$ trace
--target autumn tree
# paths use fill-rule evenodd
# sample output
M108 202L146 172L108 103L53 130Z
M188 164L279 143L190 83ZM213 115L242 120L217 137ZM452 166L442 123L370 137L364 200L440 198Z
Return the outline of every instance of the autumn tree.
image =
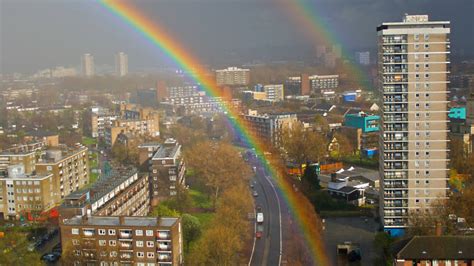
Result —
M215 208L218 199L222 191L244 181L248 181L251 174L249 167L239 155L239 154L235 147L227 143L206 141L204 142L200 142L190 148L185 154L185 159L197 178L208 187L211 192L212 201Z
M303 124L298 123L291 127L284 128L282 135L282 145L284 150L289 158L301 166L302 164L310 162L317 162L323 159L326 154L327 154L326 150L327 142L326 138L321 134L304 128Z
M0 265L42 265L40 260L40 256L37 252L29 250L29 243L23 233L11 231L8 231L3 238L0 238Z

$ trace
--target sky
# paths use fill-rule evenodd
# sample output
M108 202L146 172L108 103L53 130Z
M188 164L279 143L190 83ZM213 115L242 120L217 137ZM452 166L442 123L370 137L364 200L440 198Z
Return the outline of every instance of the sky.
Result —
M150 44L141 36L93 0L0 0L0 73L22 72L26 73L54 66L64 66L79 67L81 53L93 53L97 65L114 65L114 53L122 51L129 55L130 69L141 67L159 67L172 66L172 62L162 53ZM315 44L308 39L304 31L275 0L136 0L132 2L149 17L162 25L191 52L207 64L218 65L248 62L255 60L300 60L312 56L311 51ZM430 20L451 20L451 47L455 52L473 55L471 50L474 45L474 0L308 0L344 49L351 52L376 49L376 25L386 21L401 21L403 14L430 14Z

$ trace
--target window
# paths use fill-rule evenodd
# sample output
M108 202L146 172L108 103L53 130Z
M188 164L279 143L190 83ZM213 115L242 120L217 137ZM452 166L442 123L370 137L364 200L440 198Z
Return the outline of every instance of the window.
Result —
M414 40L417 41L419 40L419 34L414 34Z
M419 49L419 44L414 44L414 49L417 50Z
M425 88L428 89L430 88L430 84L429 83L425 83Z
M428 34L424 34L424 39L425 41L429 40L430 35Z
M147 258L154 258L154 254L155 256L154 252L147 252Z
M426 50L429 49L429 44L425 44L424 47Z
M419 98L419 94L418 93L414 95L416 96L414 97Z
M143 236L143 230L136 230L135 233L136 236Z
M146 230L146 236L153 236L153 230Z
M109 246L116 246L116 240L109 240Z
M143 241L137 241L135 243L137 248L138 247L143 247L144 243L143 245Z
M430 74L429 73L425 73L425 78L428 79L430 78Z
M110 257L117 257L117 251L111 251L110 253Z
M425 103L425 109L429 109L430 108L430 104L429 103Z
M104 229L98 229L98 234L101 235L106 235L106 230Z
M79 233L79 229L77 228L72 228L71 233L71 234L76 235L80 234Z
M429 57L429 54L425 54L424 57L425 59L429 59L430 55Z
M425 175L428 176L430 175L430 171L425 171ZM428 182L428 181L427 180L427 182Z
M137 252L137 257L139 258L143 258L144 256L144 252Z
M79 240L77 239L72 239L72 244L75 245L79 245Z
M108 232L109 235L115 235L116 233L115 229L109 229Z
M147 242L147 247L154 247L154 242L152 241L147 241L146 244Z
M99 240L99 246L106 246L106 242L108 241L104 240Z
M425 96L427 98L429 98L430 94L428 93L426 93Z
M76 256L80 256L81 255L81 251L79 250L74 250L74 255Z

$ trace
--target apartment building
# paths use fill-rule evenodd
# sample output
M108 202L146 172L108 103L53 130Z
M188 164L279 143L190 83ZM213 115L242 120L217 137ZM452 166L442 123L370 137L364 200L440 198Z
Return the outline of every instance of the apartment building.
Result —
M36 161L36 154L35 150L26 149L26 150L21 149L19 150L12 150L0 152L0 172L7 172L9 165L15 165L19 164L23 165L25 174L31 174L35 171Z
M229 67L225 69L216 70L216 82L218 86L226 85L229 86L245 86L249 84L250 80L250 69L244 69L236 67Z
M139 174L136 168L119 168L113 170L110 174L102 176L92 187L79 190L72 193L65 197L60 209L61 217L66 218L78 215L84 215L90 213L96 216L148 216L150 203L148 174Z
M81 71L83 76L86 77L91 77L95 75L95 71L94 58L92 54L86 53L81 56Z
M308 77L310 84L311 91L314 93L319 93L322 91L320 90L329 89L334 89L338 88L339 84L339 75L312 75Z
M64 257L74 265L127 265L148 266L183 265L183 246L181 222L180 218L148 217L101 216L85 215L60 220L61 243Z
M265 142L277 146L281 143L281 138L282 130L286 127L290 127L294 124L298 122L296 114L287 113L269 114L259 114L255 111L249 109L249 114L241 116L245 124L246 123L249 128L252 135Z
M35 167L37 174L53 174L53 182L51 191L53 192L52 200L54 204L59 204L62 199L71 193L80 189L89 183L89 171L88 148L81 145L78 145L74 147L68 147L64 145L60 145L59 147L46 150L38 160Z
M115 71L117 76L122 77L127 75L128 73L128 55L123 52L120 52L115 55Z
M0 172L0 219L17 220L23 217L27 217L33 213L39 214L44 211L51 209L54 205L53 196L54 194L52 190L53 184L53 176L51 173L39 174L26 173L24 165L20 164L15 165L9 165L6 172Z
M113 125L116 120L119 119L119 116L109 111L108 109L100 107L92 107L91 109L90 122L90 132L91 136L95 138L100 137L104 137L105 135L105 131L106 127Z
M176 195L178 191L178 186L185 186L185 176L186 168L185 163L182 157L181 146L175 139L168 138L163 144L143 144L139 146L139 150L142 155L138 156L143 159L148 153L149 159L144 164L148 166L149 176L150 174L149 183L152 201L152 207L158 204L160 200L165 199L170 196Z
M307 74L303 74L299 76L292 76L287 78L284 85L285 91L285 95L309 95L311 91L310 90L309 76Z
M380 135L380 174L382 178L380 199L380 212L385 230L395 235L403 233L408 224L408 218L411 212L428 211L432 201L447 197L448 161L448 83L450 44L450 21L430 21L427 15L406 15L402 22L384 23L377 28L378 33L380 86L383 97L382 131Z

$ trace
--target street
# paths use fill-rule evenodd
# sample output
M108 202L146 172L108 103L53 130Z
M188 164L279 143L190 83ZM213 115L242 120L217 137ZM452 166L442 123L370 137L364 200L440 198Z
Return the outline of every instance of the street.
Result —
M254 251L250 264L251 265L280 265L281 261L281 256L280 252L282 247L281 238L281 205L282 203L278 197L275 190L272 186L270 179L267 179L265 171L254 156L250 160L251 165L256 167L254 187L254 191L257 191L258 195L255 199L256 206L260 206L264 215L263 230L262 238L256 239Z

